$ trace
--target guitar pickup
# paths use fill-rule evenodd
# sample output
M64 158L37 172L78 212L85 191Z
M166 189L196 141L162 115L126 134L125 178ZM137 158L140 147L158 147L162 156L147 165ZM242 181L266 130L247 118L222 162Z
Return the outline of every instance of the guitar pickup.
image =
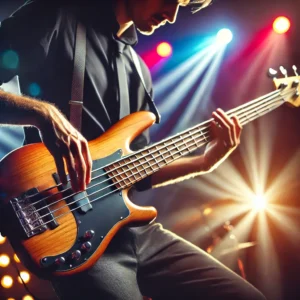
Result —
M81 192L74 195L74 191L72 189L70 181L69 175L67 175L67 185L61 184L59 177L57 173L55 173L52 175L57 185L59 185L58 188L59 191L62 192L63 198L65 198L67 203L68 203L71 210L75 210L83 214L84 214L93 209L87 194L86 191Z

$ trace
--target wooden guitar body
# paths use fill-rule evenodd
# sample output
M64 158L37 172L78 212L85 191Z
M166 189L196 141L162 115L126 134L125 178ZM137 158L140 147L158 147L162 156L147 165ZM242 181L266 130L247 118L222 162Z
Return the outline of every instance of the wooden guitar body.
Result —
M128 224L147 224L156 218L157 213L154 207L138 207L127 198L128 188L119 188L126 185L121 173L115 175L114 171L108 173L108 169L117 161L131 153L130 142L155 122L155 116L150 112L138 112L123 119L100 137L90 142L89 146L93 161L92 182L83 193L75 194L71 191L70 186L62 186L58 180L54 159L42 143L27 145L12 152L0 162L0 186L1 220L4 225L4 233L8 238L17 254L29 270L42 277L70 275L88 269L99 259L118 230ZM29 223L22 227L22 220Z

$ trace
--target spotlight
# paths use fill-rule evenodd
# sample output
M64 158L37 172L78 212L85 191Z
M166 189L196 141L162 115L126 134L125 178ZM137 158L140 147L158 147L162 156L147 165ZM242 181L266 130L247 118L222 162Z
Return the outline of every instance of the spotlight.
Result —
M160 43L157 47L157 51L158 55L165 58L166 57L167 57L171 56L172 52L172 47L169 43L165 42Z
M283 34L287 32L290 28L291 24L289 19L285 17L282 16L277 18L276 19L273 24L273 28L276 33L279 34Z
M34 300L30 295L26 295L21 299L24 300Z
M216 43L219 45L225 45L229 44L232 40L233 39L233 35L231 31L229 29L225 29L225 28L219 31L216 37Z
M267 201L266 197L262 194L256 194L258 195L254 195L253 200L253 208L258 211L262 211L262 210L266 209L267 205Z

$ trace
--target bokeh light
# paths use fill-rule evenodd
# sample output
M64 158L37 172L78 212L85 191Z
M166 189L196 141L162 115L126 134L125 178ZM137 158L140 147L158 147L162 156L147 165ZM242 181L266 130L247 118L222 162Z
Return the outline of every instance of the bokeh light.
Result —
M20 263L20 261L17 255L15 254L14 253L14 258L15 262Z
M23 300L34 300L34 298L29 295L25 295L22 299Z
M273 28L275 32L279 34L282 34L287 33L291 26L290 20L287 18L282 16L277 18L276 19L273 24Z
M11 276L6 275L2 277L1 282L2 287L7 289L11 288L13 284L13 280Z
M34 97L40 96L41 92L41 90L40 86L36 83L31 83L29 86L29 94Z
M4 68L9 69L17 69L19 64L19 58L18 54L15 51L9 50L5 52L4 52L2 56L2 64Z
M4 267L3 268L8 266L10 262L10 260L9 256L8 256L4 254L2 255L0 255L0 267Z
M165 42L160 43L157 47L157 52L159 56L163 57L167 57L171 56L173 49L172 51L172 47L169 43Z
M30 280L30 274L28 272L24 271L22 271L21 273L20 271L20 276L18 276L18 282L22 284L23 284L23 282L24 280L24 283L28 283ZM20 279L22 278L22 280ZM20 277L21 275L21 278Z
M3 237L0 232L0 244L4 244L6 240L6 237Z

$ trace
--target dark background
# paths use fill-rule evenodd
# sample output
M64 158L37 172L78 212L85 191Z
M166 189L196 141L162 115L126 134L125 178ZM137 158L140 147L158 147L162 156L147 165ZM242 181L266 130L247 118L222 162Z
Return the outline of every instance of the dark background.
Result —
M243 235L238 229L235 233L242 242L255 241L258 245L239 252L242 259L248 280L264 292L268 299L275 300L300 299L300 284L299 273L300 269L299 208L299 173L300 158L299 138L300 110L284 106L248 126L244 129L240 146L229 159L246 184L251 187L251 174L261 172L261 167L265 162L262 155L265 143L268 144L268 159L270 163L265 175L267 189L281 174L283 179L271 200L274 205L280 206L281 216L277 219L266 213L265 219L258 215L252 225L242 221L245 214L232 217L239 201L229 196L235 193L226 192L227 187L235 186L237 195L241 193L242 187L225 164L221 166L214 172L185 182L136 195L134 199L139 204L153 205L159 210L158 220L167 228L205 249L211 243L213 234L223 237L222 224L229 219L235 227L242 231L249 231L249 235ZM142 56L146 53L155 49L158 42L166 40L173 45L173 57L160 68L152 69L154 86L166 72L170 72L183 60L188 58L189 48L207 37L215 34L220 28L227 27L232 29L235 39L227 48L221 65L216 74L214 87L209 96L209 105L204 105L199 98L199 114L185 125L190 126L196 121L200 122L209 117L213 107L221 107L226 110L269 92L274 89L272 82L265 74L269 67L277 68L283 64L292 75L291 65L300 65L299 47L300 43L300 0L254 0L250 1L232 0L218 0L214 5L192 16L187 9L181 9L176 23L161 28L153 36L145 37L140 35L137 50ZM273 20L282 14L290 18L292 25L290 32L284 37L269 37ZM154 141L168 136L177 120L181 117L179 112L175 110L174 115L162 116L168 120L160 131L154 129L152 135ZM6 17L24 1L8 0L0 0L0 20ZM41 296L49 292L47 283L31 284L32 290ZM207 206L213 208L213 213L204 218L202 213ZM250 173L246 164L256 159L253 165L258 167ZM271 55L260 56L268 48L274 50ZM239 272L235 264L224 260L232 269ZM250 139L255 141L254 146L247 151ZM158 94L156 100L160 104L165 102ZM261 227L264 219L267 226L267 230ZM273 45L268 44L272 38ZM211 223L218 224L211 227Z

